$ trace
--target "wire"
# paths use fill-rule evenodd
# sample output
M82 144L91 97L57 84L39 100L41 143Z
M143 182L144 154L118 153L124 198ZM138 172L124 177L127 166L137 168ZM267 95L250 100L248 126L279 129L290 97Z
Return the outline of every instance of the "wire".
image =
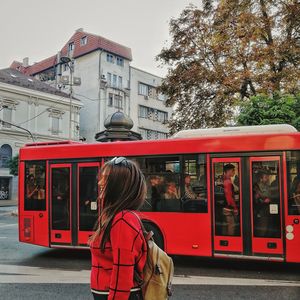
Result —
M47 112L47 109L46 109L34 117L32 117L32 118L18 124L19 125L25 124L26 123L36 118L46 112Z
M46 109L45 110L41 112L37 115L33 117L32 118L18 124L16 125L21 125L26 123L38 117L44 113L48 111L48 108ZM62 103L59 103L55 104L56 105L50 107L51 109L58 108L56 107ZM58 101L61 100L66 99L66 97L62 96L58 99Z
M86 96L79 94L75 93L73 94L84 98L91 101L106 101L107 99L107 97L103 98L93 98L95 99L91 98L90 98Z

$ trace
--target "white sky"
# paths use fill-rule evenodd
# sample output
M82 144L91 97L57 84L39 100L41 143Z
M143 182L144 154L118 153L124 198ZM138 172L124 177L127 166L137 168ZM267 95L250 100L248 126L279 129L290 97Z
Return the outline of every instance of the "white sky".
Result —
M131 48L133 56L131 65L157 75L163 76L167 71L158 67L155 57L160 51L169 39L169 22L172 17L178 17L182 10L190 3L197 5L202 1L190 0L89 0L84 1L72 0L9 0L1 1L0 12L0 31L1 35L0 58L0 69L9 67L13 60L21 61L25 57L29 57L30 64L41 60L57 53L74 33L76 29L81 28L88 32L99 35Z

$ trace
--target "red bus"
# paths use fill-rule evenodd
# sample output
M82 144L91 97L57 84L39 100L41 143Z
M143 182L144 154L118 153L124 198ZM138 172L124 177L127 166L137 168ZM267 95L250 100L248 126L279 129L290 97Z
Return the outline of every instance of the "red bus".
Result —
M55 248L85 248L98 214L97 195L97 181L99 169L104 162L116 156L124 156L137 162L146 177L148 189L146 202L140 213L146 228L153 230L157 243L170 254L212 257L224 257L293 262L300 262L300 134L287 125L205 130L184 131L175 138L166 140L102 143L60 142L38 143L28 144L20 150L19 175L19 240L23 242ZM228 182L231 187L230 193L236 209L228 209Z

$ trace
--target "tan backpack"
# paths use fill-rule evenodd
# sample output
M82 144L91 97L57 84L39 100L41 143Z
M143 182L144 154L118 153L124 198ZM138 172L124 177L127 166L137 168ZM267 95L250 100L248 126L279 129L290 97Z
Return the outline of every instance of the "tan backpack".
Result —
M142 287L143 295L145 300L165 300L172 295L172 282L174 271L174 267L172 259L160 248L155 243L152 238L154 232L150 231L145 237L148 244L147 262L146 262L143 273L144 277L143 282L141 286Z

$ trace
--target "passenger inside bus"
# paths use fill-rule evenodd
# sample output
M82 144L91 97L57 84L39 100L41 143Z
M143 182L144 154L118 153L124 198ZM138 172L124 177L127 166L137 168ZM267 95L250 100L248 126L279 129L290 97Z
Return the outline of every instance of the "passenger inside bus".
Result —
M26 193L26 195L27 199L34 200L38 199L38 191L39 189L36 183L35 178L33 174L29 174L27 178Z
M45 208L45 190L42 178L39 183L35 178L34 174L29 174L27 179L26 192L26 207L24 207L28 210L44 210Z
M188 174L186 174L184 178L185 186L185 192L184 197L188 199L194 199L194 200L198 198L198 197L194 191L193 190L191 184L191 176Z
M295 214L300 214L300 181L298 181L296 185L296 187L292 195L292 205L291 203L292 208L292 212Z
M253 202L255 220L254 221L254 235L258 237L263 237L268 236L268 228L270 224L270 211L269 206L271 202L271 187L269 181L270 175L268 171L264 170L260 170L258 173L257 183L254 184L253 189L253 198L254 204Z
M153 176L150 176L150 189L151 203L152 211L158 211L158 205L161 200L161 185L162 179L155 175L151 175Z
M234 186L232 182L232 178L234 177L235 173L235 167L233 164L229 163L225 165L224 164L223 170L224 174L223 177L224 193L226 201L225 206L223 209L223 215L227 226L225 227L224 228L224 235L233 236L237 234L240 235L236 231L237 224L239 223L238 221L238 217L237 217L239 213L238 208L235 201Z
M172 181L166 184L166 192L164 194L164 198L167 199L179 199L180 197L179 191L177 190L176 183Z

